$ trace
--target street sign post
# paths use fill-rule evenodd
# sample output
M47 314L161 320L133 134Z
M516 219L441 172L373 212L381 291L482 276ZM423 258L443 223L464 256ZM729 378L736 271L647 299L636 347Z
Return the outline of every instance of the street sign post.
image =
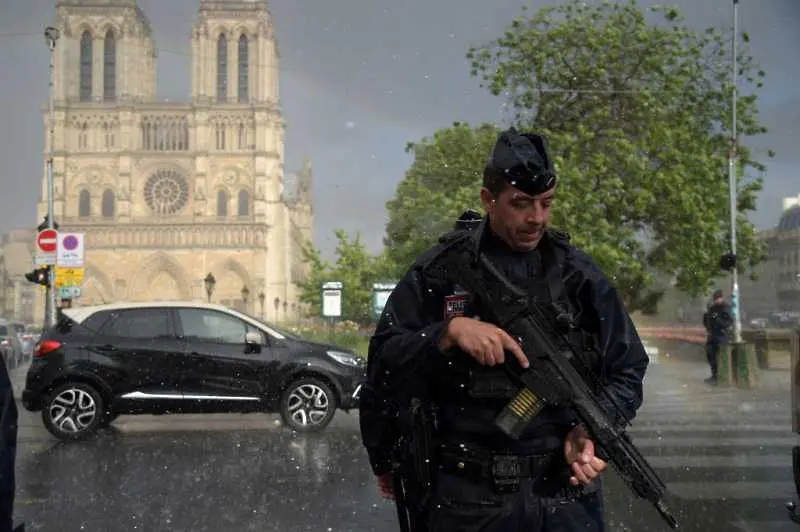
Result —
M372 316L374 320L378 320L382 314L387 301L396 285L396 281L391 283L377 283L373 284L372 303Z
M322 285L322 316L330 318L341 317L342 311L341 307L342 291L343 286L341 282L327 282Z
M59 267L72 268L82 268L84 265L84 252L85 248L84 243L85 238L83 233L58 233L57 259L56 263Z
M61 266L57 266L55 269L56 280L55 281L55 286L60 289L64 287L77 287L79 288L83 286L85 275L85 270L82 268L69 268Z
M36 242L36 247L35 264L38 266L55 265L56 261L58 242L58 233L53 229L46 229L37 233Z

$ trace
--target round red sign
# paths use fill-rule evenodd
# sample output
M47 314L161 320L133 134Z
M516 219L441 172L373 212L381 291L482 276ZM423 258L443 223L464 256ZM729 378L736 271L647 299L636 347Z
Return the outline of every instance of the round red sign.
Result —
M51 229L47 229L38 233L37 240L36 239L37 246L42 252L46 252L48 253L55 252L57 247L57 232Z

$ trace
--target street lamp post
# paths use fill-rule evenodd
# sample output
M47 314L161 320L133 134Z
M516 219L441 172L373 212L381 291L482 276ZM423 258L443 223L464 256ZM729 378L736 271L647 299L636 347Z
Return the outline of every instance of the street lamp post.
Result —
M736 163L738 155L737 150L737 47L738 21L738 6L739 0L733 0L732 66L732 124L728 163L729 169L730 222L731 226L730 235L731 253L734 260L731 270L731 305L734 321L734 344L742 344L738 275L738 266L736 258L737 252L737 179Z
M262 289L258 295L258 299L260 304L260 316L263 321L264 318L264 307L266 295L265 294Z
M50 53L49 80L49 153L47 161L47 216L49 229L54 229L54 153L54 121L55 93L54 89L55 67L55 54L56 44L60 37L60 31L53 27L47 27L44 33ZM45 309L45 320L49 327L55 326L56 320L56 307L55 278L54 269L50 268L47 289L47 299Z
M204 279L204 283L206 291L207 297L209 303L211 302L211 298L216 284L216 280L213 274L210 271Z

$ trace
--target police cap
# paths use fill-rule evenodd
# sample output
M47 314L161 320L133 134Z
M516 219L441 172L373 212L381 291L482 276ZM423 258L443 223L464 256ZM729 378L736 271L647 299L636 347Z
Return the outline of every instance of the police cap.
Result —
M510 184L525 193L534 196L542 193L554 187L556 183L556 177L555 170L548 152L546 139L541 135L533 133L520 133L513 127L500 134L487 164L488 168L503 178Z

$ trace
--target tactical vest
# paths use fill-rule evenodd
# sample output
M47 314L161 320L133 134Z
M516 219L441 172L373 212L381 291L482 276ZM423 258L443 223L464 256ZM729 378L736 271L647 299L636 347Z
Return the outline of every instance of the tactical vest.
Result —
M456 352L441 358L439 368L431 378L432 398L443 415L458 418L453 424L474 425L463 429L467 432L479 432L490 421L488 411L501 409L518 391L518 386L510 378L502 366L483 366L465 353ZM540 248L542 273L527 280L524 287L528 292L531 305L555 306L566 315L572 315L574 310L568 296L562 273L568 247L566 235L549 231ZM445 319L460 316L481 319L481 310L471 298L456 286L446 285L441 287L446 291L441 313ZM542 424L554 423L569 423L568 416L564 411L546 410L540 415ZM590 336L576 329L567 334L573 346L587 346ZM593 370L599 370L599 360L586 360ZM471 411L474 415L464 415ZM548 432L547 428L539 432Z

